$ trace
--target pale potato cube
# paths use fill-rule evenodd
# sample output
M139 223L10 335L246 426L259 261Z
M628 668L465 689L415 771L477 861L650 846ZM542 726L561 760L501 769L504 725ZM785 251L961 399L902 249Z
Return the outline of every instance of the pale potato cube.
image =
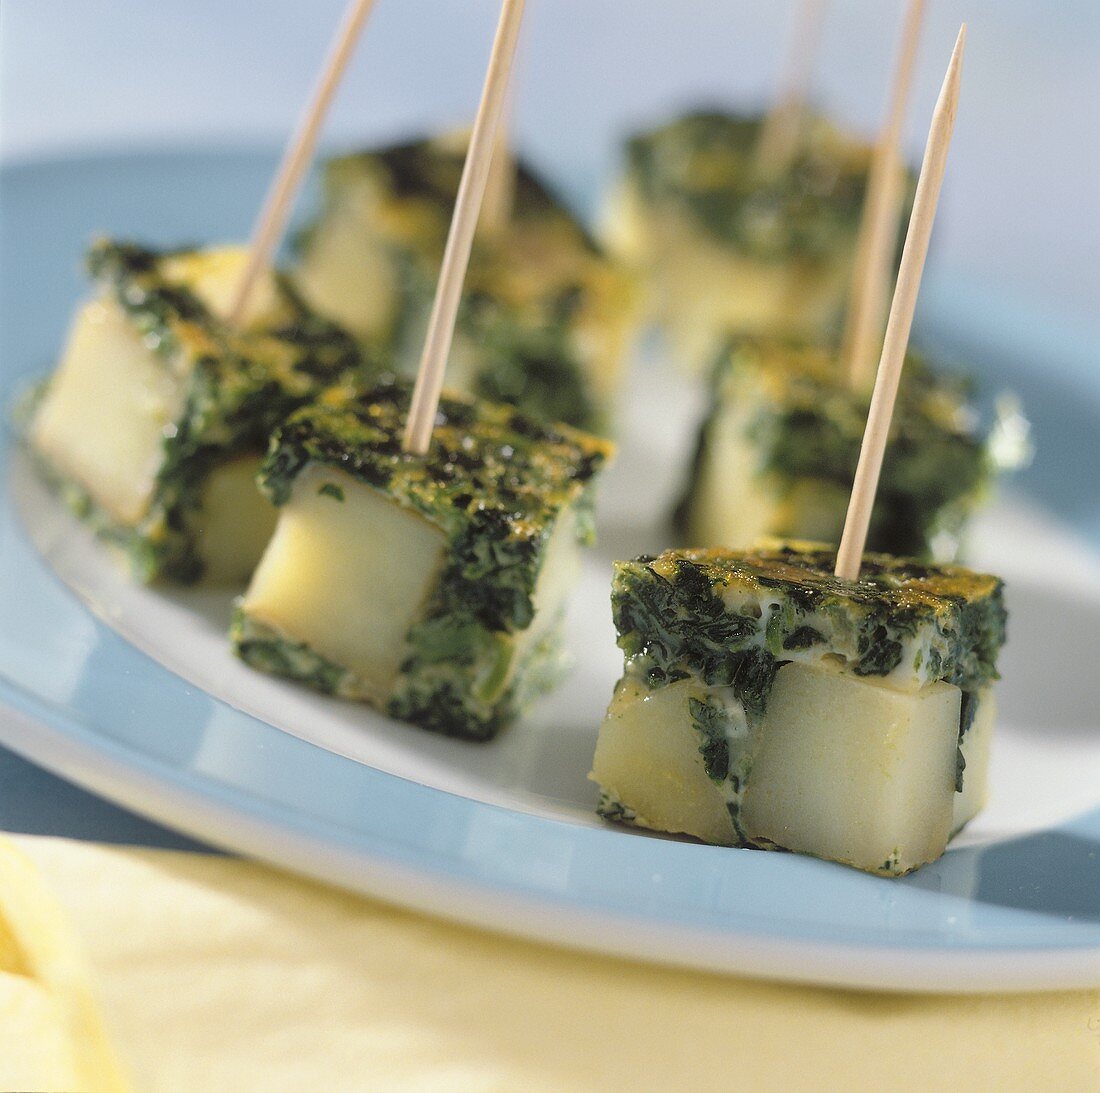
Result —
M612 187L599 219L599 234L609 253L628 265L645 267L649 265L651 258L651 250L648 227L650 214L636 186L625 180Z
M390 335L399 306L395 271L385 245L371 228L365 213L348 201L336 205L323 217L312 231L309 243L295 272L295 284L310 305L361 338L384 337Z
M534 618L526 629L515 634L511 654L511 664L506 677L506 684L511 684L531 654L539 645L559 630L569 597L579 578L581 565L581 546L578 540L576 513L570 508L563 512L556 522L550 536L532 595Z
M749 439L748 426L759 406L759 400L751 398L729 400L711 425L704 458L698 469L698 478L688 514L688 535L691 545L702 547L744 547L774 533L780 503L774 487L760 472L761 451Z
M247 247L227 245L166 256L161 263L161 271L166 280L185 286L216 316L227 320L235 303L240 284L248 263L249 251ZM274 321L279 316L282 306L274 275L269 267L261 272L252 286L245 310L239 325L245 329L258 329Z
M961 693L958 688L936 681L913 693L902 693L880 682L847 674L832 666L789 663L778 672L758 734L756 753L742 803L742 824L751 839L766 839L786 848L844 862L870 871L903 872L941 856L952 831L956 753Z
M721 399L720 408L707 427L706 444L686 514L688 536L693 546L742 549L770 536L828 543L838 542L846 511L849 491L828 480L811 478L788 479L766 469L767 450L752 431L756 421L776 416L778 410L768 389L746 375Z
M351 672L377 702L386 700L407 652L406 636L435 586L443 561L445 541L441 532L420 515L343 472L315 466L299 474L290 499L281 507L274 535L257 568L241 606L246 615Z
M699 738L692 728L689 699L700 695L698 684L685 680L651 691L631 681L624 681L616 692L599 733L591 779L635 813L634 823L656 830L688 834L710 843L730 845L737 841L723 789L707 776Z
M781 491L778 476L759 471L761 453L744 430L745 414L740 406L722 414L712 425L705 457L699 466L697 482L687 514L687 535L693 546L743 549L770 536L825 543L838 543L850 492L829 481L805 478L789 482Z
M739 255L730 248L706 238L681 216L661 211L655 214L651 228L653 253L660 270L657 289L658 305L678 363L695 372L709 368L722 341L730 332L817 337L829 328L846 292L851 248L843 248L827 262L810 268L796 260L766 262Z
M115 521L128 527L137 524L148 510L163 461L165 433L174 426L183 408L185 378L174 371L171 363L154 355L117 304L107 299L89 303L79 310L65 352L30 429L31 444L61 473L75 482Z
M204 564L203 579L211 584L241 584L250 577L274 531L277 513L275 507L257 487L256 477L262 458L259 454L247 454L235 458L213 469L204 484L196 531L197 549Z

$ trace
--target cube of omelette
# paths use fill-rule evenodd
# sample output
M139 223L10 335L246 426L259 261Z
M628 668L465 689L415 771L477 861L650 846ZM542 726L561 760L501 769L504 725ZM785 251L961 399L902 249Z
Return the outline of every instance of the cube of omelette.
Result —
M599 734L592 775L602 790L598 811L607 818L655 830L682 833L719 845L798 851L884 875L902 875L941 856L950 838L980 810L986 797L997 657L1005 637L1001 580L953 566L929 566L885 555L866 555L858 582L834 577L832 550L808 544L778 544L743 554L722 550L677 550L616 564L611 603L626 666Z
M718 358L712 378L709 409L701 425L686 490L675 515L682 540L698 546L748 547L763 537L839 542L867 416L870 392L852 390L833 350L807 342L745 336L734 338ZM956 558L969 519L991 493L998 474L1018 462L1018 453L999 441L1017 412L1004 405L989 430L983 431L965 379L935 367L925 358L911 351L903 375L869 533L870 550L947 561Z
M701 110L631 138L626 147L624 172L604 209L602 234L612 254L638 271L646 287L647 309L664 330L679 364L694 372L708 367L718 342L726 333L791 334L812 338L830 335L838 324L849 286L873 145L842 132L819 116L809 118L801 148L790 168L776 176L759 174L755 157L762 119Z
M562 421L583 428L606 432L622 363L632 341L636 299L631 280L604 255L575 217L522 161L517 166L512 216L498 236L478 232L469 268L448 371L448 383L454 389L488 399L508 402L547 421ZM415 372L463 166L467 137L460 134L337 157L325 165L323 211L300 237L294 278L306 301L360 336L390 344L403 371Z
M369 703L393 716L448 735L487 740L515 718L531 698L555 684L563 667L561 632L568 596L578 572L580 547L592 539L592 481L612 451L607 443L570 428L540 423L512 407L444 394L427 455L403 453L401 443L411 391L405 382L386 382L359 396L333 394L295 413L275 435L260 481L279 512L277 527L237 611L232 630L234 649L250 665L333 694Z
M99 292L78 311L58 367L39 393L27 429L27 441L49 477L75 509L102 534L127 548L135 575L145 580L244 582L276 523L274 511L253 481L270 433L283 417L327 385L370 371L356 340L315 315L273 274L260 279L241 330L230 329L224 319L247 255L242 248L158 252L132 244L101 239L90 248L88 266Z

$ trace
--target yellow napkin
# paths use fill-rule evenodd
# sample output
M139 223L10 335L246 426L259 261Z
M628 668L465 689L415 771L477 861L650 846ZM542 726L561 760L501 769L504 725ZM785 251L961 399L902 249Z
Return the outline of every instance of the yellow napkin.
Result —
M63 911L43 884L33 864L12 843L0 839L0 1088L7 1090L57 1090L90 1089L111 1091L125 1088L95 1005L85 958Z
M989 997L891 996L785 986L662 969L559 951L454 926L328 889L259 865L198 855L105 847L50 839L19 838L74 921L92 958L108 1026L140 1090L562 1090L1047 1090L1094 1093L1100 1088L1100 991ZM0 1058L0 1089L9 1083Z

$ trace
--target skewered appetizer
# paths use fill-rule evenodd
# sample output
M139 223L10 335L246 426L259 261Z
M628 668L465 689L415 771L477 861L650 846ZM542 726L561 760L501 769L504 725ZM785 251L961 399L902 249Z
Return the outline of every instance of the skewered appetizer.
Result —
M611 604L626 667L600 731L592 776L602 789L598 811L606 818L661 831L686 833L713 844L799 851L889 876L903 874L942 855L950 837L974 816L985 800L997 656L1005 638L1001 581L954 566L927 566L885 555L866 555L858 582L833 576L833 550L791 543L739 554L724 550L679 550L616 564Z
M839 542L871 393L855 391L841 380L834 352L809 343L740 336L720 354L712 379L710 408L701 426L687 490L675 517L686 542L743 549L765 536ZM1023 419L1006 404L987 436L982 434L964 380L934 370L923 357L909 353L894 416L893 437L882 472L870 533L870 548L892 554L953 560L967 521L992 488L997 473L1019 464L1024 455Z
M252 666L345 697L366 701L396 717L448 735L488 739L515 717L532 697L556 683L562 664L560 628L582 545L592 540L592 480L612 452L608 444L568 427L542 424L509 406L445 395L440 405L429 450L424 457L402 452L401 439L411 394L404 383L384 383L358 397L333 391L291 417L276 433L261 472L261 486L280 513L276 529L237 612L231 636L237 653Z
M457 390L516 405L541 418L606 432L612 396L633 329L633 291L629 280L604 257L577 220L526 166L517 164L512 218L495 234L480 232L469 269L449 367L449 384ZM362 337L389 339L405 372L415 371L464 160L466 140L462 136L424 141L333 159L326 165L323 210L316 222L301 235L296 280L306 300Z
M28 427L28 440L54 482L74 508L102 534L126 547L137 577L238 582L248 577L274 526L276 513L255 487L254 477L272 428L326 385L369 370L354 339L309 311L278 276L267 275L255 288L242 330L232 330L222 321L247 256L238 248L160 252L104 239L91 246L87 263L99 293L79 311L58 368L42 392Z
M720 340L730 332L792 334L817 339L835 329L848 290L873 146L844 133L819 116L807 116L802 145L790 167L777 175L760 173L756 157L762 119L699 111L632 138L627 144L625 174L612 197L605 218L605 232L611 252L639 271L648 283L648 306L665 330L681 363L695 371L708 365Z

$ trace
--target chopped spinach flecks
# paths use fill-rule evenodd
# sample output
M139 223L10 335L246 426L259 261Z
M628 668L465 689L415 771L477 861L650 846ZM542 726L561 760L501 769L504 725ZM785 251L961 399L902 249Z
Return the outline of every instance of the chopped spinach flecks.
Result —
M808 625L801 625L784 636L782 640L782 647L786 650L806 649L825 640L824 635L813 627Z
M461 178L468 143L460 133L449 137L421 139L335 157L324 164L324 183L327 189L338 192L367 179L394 201L416 202L436 213L441 223L440 234L445 237ZM583 231L576 219L566 212L564 204L524 162L517 162L512 215L521 220L568 216L578 231Z
M872 618L863 628L858 641L857 650L859 657L854 669L856 675L887 675L902 662L903 650L902 643L892 636L892 631L885 623L876 621Z
M736 789L737 796L727 802L727 808L738 845L752 847L755 843L749 839L742 823L741 814L740 785Z
M706 774L713 781L720 784L729 776L730 750L728 734L728 713L722 707L690 697L689 704L693 725L701 740L699 751L703 757Z
M846 582L833 575L835 556L832 549L796 544L746 553L721 550L680 550L616 565L612 593L613 617L630 672L652 690L691 675L711 687L730 687L750 718L762 717L777 670L789 660L815 662L836 657L857 675L882 677L908 670L919 685L939 679L975 693L996 677L996 657L1004 639L1005 617L1001 581L954 566L930 566L873 554L865 555L859 582Z
M562 658L560 616L547 618L540 637L522 645L519 639L534 621L536 588L552 537L559 532L585 544L591 540L592 481L612 452L610 444L563 425L545 425L510 406L443 395L426 455L406 453L401 442L411 399L411 384L389 379L362 392L334 391L290 416L274 434L269 455L260 472L261 486L277 506L291 502L298 478L308 467L330 468L351 476L434 524L444 538L443 562L421 613L406 634L407 653L384 705L391 715L440 733L488 740L513 719L528 699L558 680ZM346 680L341 691L354 697L355 680ZM249 647L237 644L247 659Z
M230 633L231 639L238 654L252 666L272 674L296 679L326 694L342 694L346 685L348 674L345 669L325 658L307 646L288 638L274 629L258 622L237 609L234 613Z
M977 693L973 690L964 690L961 697L960 712L960 722L959 735L960 739L968 732L972 725L976 714L979 699Z
M962 747L963 739L972 726L975 718L979 701L979 694L973 690L963 690L961 697L960 710L960 722L958 740L956 751L955 782L956 792L961 792L963 788L966 762Z
M836 541L842 528L850 485L856 468L871 394L840 380L835 352L818 343L744 335L731 338L716 357L711 379L709 408L699 432L691 470L674 518L686 534L707 525L708 494L701 484L722 470L711 463L717 438L733 427L755 454L757 487L774 500L775 510L766 533L781 538L799 538L810 525L821 539ZM916 352L909 352L897 399L890 443L881 473L868 539L870 550L919 558L944 557L956 550L968 519L989 492L1001 466L990 439L997 431L984 428L968 383L958 375L936 366Z
M719 792L731 822L728 830L708 825L707 840L743 847L780 849L772 840L748 835L741 815L753 768L766 753L767 711L775 679L785 665L795 662L829 672L884 679L884 685L908 693L942 681L963 690L954 789L961 792L965 765L961 741L973 722L979 695L997 676L996 661L1006 632L1002 582L998 578L949 565L934 565L878 554L865 554L858 581L835 577L835 550L816 544L790 541L743 552L718 549L673 550L616 563L612 588L613 616L626 665L614 702L655 700L651 717L670 718L679 705L707 779ZM904 871L897 849L869 871L897 875ZM614 814L625 822L646 822Z
M345 500L344 490L338 485L330 482L325 482L318 489L318 494L332 498L337 501L342 502Z
M645 203L655 210L669 210L685 218L710 240L734 246L762 261L783 261L795 257L804 262L820 261L851 241L863 205L871 146L847 137L820 118L810 118L805 141L790 168L771 179L759 176L756 154L761 119L711 111L688 114L660 128L633 137L627 145L627 175Z
M603 818L613 822L632 823L638 818L635 811L613 797L605 791L601 791L596 808L597 814Z
M466 393L515 405L538 418L606 432L610 416L607 377L616 371L633 309L633 284L601 250L575 214L522 162L518 162L510 217L499 233L479 233L472 252L456 327L450 382ZM332 232L343 232L350 218L387 271L396 293L382 333L402 371L413 371L418 360L467 147L466 140L442 137L359 152L329 160L324 169L324 204L318 219L298 237L303 266L325 263Z
M191 286L215 252L188 249L157 251L133 243L102 239L92 245L87 256L88 271L162 361L165 369L183 380L183 411L165 435L162 460L149 509L135 526L120 528L101 512L88 510L93 525L126 543L137 574L144 579L164 577L181 582L196 581L203 573L200 536L203 491L212 471L240 455L262 455L272 430L291 412L331 385L358 384L377 377L380 364L339 327L310 311L280 276L275 278L277 305L263 329L242 331L229 326L202 302Z

